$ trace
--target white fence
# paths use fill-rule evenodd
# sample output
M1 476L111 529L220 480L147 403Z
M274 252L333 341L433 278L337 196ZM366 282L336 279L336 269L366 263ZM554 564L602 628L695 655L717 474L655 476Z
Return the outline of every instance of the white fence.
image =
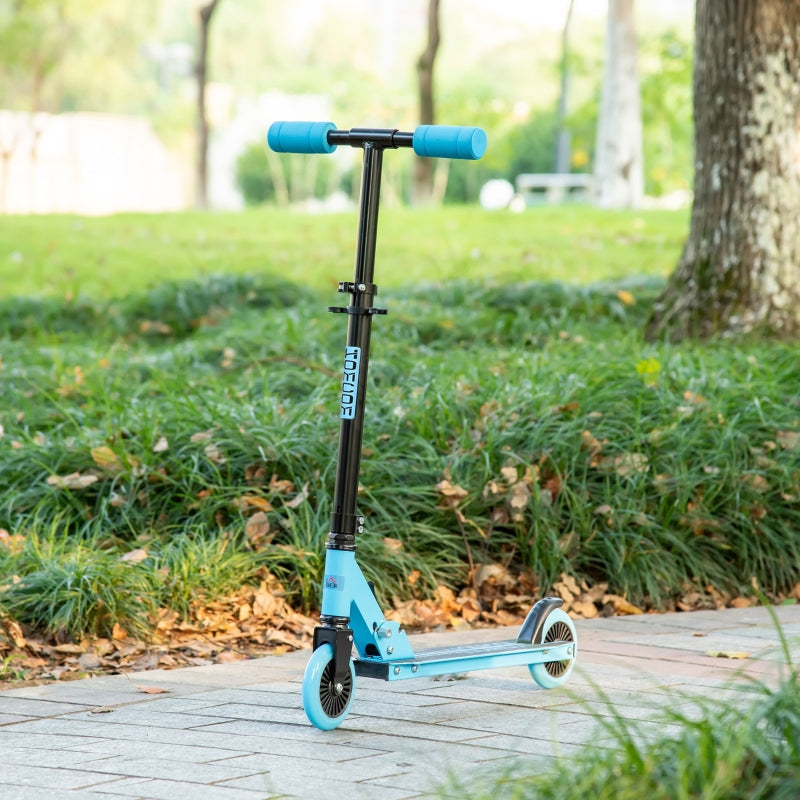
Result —
M180 210L187 206L187 178L178 162L158 138L148 122L140 118L82 112L56 115L0 111L0 213L15 214L44 213L67 213L98 215L129 211L156 212Z

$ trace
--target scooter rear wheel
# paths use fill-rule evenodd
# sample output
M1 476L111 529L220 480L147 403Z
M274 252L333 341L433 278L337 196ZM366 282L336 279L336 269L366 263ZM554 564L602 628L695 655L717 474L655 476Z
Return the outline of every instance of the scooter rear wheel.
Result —
M349 714L355 688L355 672L352 658L349 663L349 672L341 686L337 687L334 681L335 666L333 647L326 643L317 648L313 653L307 665L304 675L302 689L303 705L307 717L314 726L322 730L331 730L339 726Z
M565 660L533 664L529 664L529 670L533 678L540 687L547 689L551 689L561 685L567 680L574 666L577 653L577 638L574 625L570 617L562 609L556 608L549 613L544 622L542 634L542 643L547 643L559 641L573 642L573 650L571 658Z

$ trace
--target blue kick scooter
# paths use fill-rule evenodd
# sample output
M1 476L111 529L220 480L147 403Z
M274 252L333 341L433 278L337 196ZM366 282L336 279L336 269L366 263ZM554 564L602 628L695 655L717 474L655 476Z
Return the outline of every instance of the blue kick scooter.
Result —
M577 654L577 637L571 618L561 609L562 599L555 597L542 598L531 608L515 640L443 647L415 652L399 623L386 619L376 599L372 585L365 579L356 561L356 536L364 532L365 518L357 512L357 498L372 317L387 312L372 305L378 290L373 280L382 162L385 149L410 148L419 156L478 160L486 150L486 134L478 127L420 126L412 133L389 129L356 128L340 131L330 122L275 122L268 130L268 144L274 151L293 153L332 153L340 144L363 149L354 280L339 283L338 292L351 295L349 306L328 308L330 312L348 315L340 411L340 431L333 508L327 542L320 622L313 635L313 651L304 674L302 693L305 712L312 725L324 730L336 729L345 719L351 708L358 676L392 681L499 667L527 666L534 680L543 688L556 688L570 676Z

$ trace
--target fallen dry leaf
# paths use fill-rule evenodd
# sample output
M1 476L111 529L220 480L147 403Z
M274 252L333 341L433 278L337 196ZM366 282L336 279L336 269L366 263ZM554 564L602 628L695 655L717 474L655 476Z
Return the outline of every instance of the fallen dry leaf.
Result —
M139 325L139 332L145 334L153 333L161 335L172 335L172 328L167 324L161 321L155 320L142 320Z
M111 472L116 472L121 471L122 467L118 457L110 447L106 446L91 447L91 456L96 465L102 469Z
M298 494L293 498L285 503L286 507L294 509L297 508L308 499L309 493L309 485L307 482Z
M602 451L602 443L587 430L584 430L581 435L581 449L589 451L590 458L592 458Z
M628 477L637 474L643 473L649 471L648 458L646 455L639 453L623 453L613 456L607 457L602 459L601 465L614 470L620 477Z
M696 405L701 405L707 402L706 398L699 394L688 390L683 393L683 398L688 402L692 403Z
M622 615L639 615L645 613L642 609L632 604L624 597L612 594L603 594L602 601L603 604L611 603L615 613Z
M751 653L745 652L723 651L715 650L709 650L705 653L711 657L715 658L738 659L748 659Z
M439 494L443 495L443 498L454 499L456 502L468 496L468 492L460 486L452 484L450 480L444 479L437 484L435 488Z
M384 537L382 541L386 548L394 552L401 552L404 548L403 542L401 540L389 537Z
M169 448L169 444L167 439L165 436L161 436L153 445L152 450L155 453L159 453L167 451Z
M263 511L258 511L249 518L245 526L245 535L252 543L261 542L270 534L270 522L267 514Z
M273 506L266 498L253 495L245 495L240 499L242 505L245 507L252 507L264 512L269 512L273 510Z
M57 644L53 649L57 652L65 654L83 654L86 650L86 648L78 644L72 643Z
M112 639L119 641L127 639L128 635L127 631L123 628L117 623L114 623L112 630Z
M800 432L792 430L777 431L777 440L779 445L784 449L796 449L800 448Z
M59 489L79 490L84 489L98 481L98 476L89 474L83 474L75 472L68 475L61 476L57 475L52 475L47 478L47 484Z
M143 548L137 548L122 555L119 560L125 562L138 564L145 560L149 557L148 551Z
M570 609L571 612L577 614L586 619L590 619L598 616L598 611L594 603L590 601L582 599L576 599L571 602Z

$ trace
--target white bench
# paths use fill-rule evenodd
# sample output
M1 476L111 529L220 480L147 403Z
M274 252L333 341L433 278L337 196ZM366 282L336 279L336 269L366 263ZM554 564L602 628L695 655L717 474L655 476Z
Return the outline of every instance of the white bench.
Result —
M517 193L527 199L539 193L543 193L547 202L552 203L563 202L568 194L574 194L583 197L591 192L593 187L593 176L585 173L523 173L516 177L515 186Z

